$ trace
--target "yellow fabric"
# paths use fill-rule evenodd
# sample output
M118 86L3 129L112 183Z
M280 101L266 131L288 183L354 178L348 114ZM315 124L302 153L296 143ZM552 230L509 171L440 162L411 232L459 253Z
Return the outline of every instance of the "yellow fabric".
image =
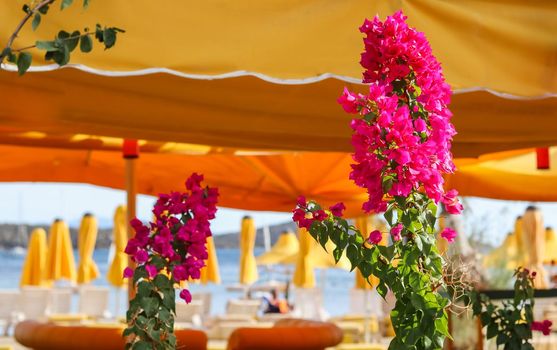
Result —
M76 279L76 271L75 262L69 228L64 221L58 219L55 220L50 229L48 240L48 248L46 262L46 278L51 281L55 281L61 279L65 279L75 283Z
M200 283L205 284L210 283L219 284L221 283L221 279L220 275L217 255L213 237L208 237L206 247L207 247L208 257L207 261L205 262L206 266L201 269Z
M509 234L505 239L502 245L494 250L484 257L483 262L484 267L503 267L512 270L516 269L519 265L517 262L518 245L517 242L516 230L515 233Z
M448 251L449 245L448 241L440 237L440 234L446 226L446 219L443 215L439 217L438 222L439 230L439 234L436 241L436 245L438 249L440 254L444 254Z
M46 280L45 270L47 251L47 236L45 230L41 228L38 228L33 230L30 236L29 242L20 280L20 286L43 286L48 284Z
M388 241L388 235L385 224L376 218L375 214L370 216L360 216L355 219L355 226L366 240L371 232L376 229L380 230L383 234L383 238L380 244L382 245L386 245ZM366 280L358 270L355 273L355 283L354 287L357 289L364 289L368 290L373 288L374 286L378 284L378 280L375 276L371 276Z
M268 265L283 264L287 263L287 259L298 254L299 248L300 245L296 236L293 232L282 232L276 242L269 251L262 254L257 257L256 261L258 265Z
M115 149L116 140L85 135L100 135L148 140L146 149L150 151L177 152L222 152L220 148L274 150L351 152L349 118L335 101L346 83L333 79L305 85L285 85L271 84L254 77L244 77L220 80L193 80L162 74L117 78L93 75L71 69L63 69L41 74L30 74L22 78L13 73L0 72L0 95L4 97L0 117L0 143L69 148ZM512 149L557 144L557 99L511 100L498 97L486 92L469 92L452 96L451 110L454 114L453 121L458 131L453 144L453 152L458 157L471 157L486 153ZM181 142L215 146L191 150L189 146L171 142ZM154 122L153 115L165 115L165 123ZM28 100L38 101L32 105L26 104Z
M557 236L552 228L547 227L545 233L545 252L543 260L545 264L557 264Z
M510 0L490 2L479 0L460 1L456 0L407 1L393 0L315 1L311 0L215 1L173 0L161 3L144 0L135 0L132 5L126 0L113 0L106 2L92 2L86 12L77 4L64 11L51 11L39 30L33 31L28 24L15 42L15 47L22 47L55 35L60 28L75 29L100 23L124 28L128 32L118 37L117 45L107 52L99 46L90 54L72 53L72 62L93 68L124 72L155 67L163 67L184 73L210 75L223 74L239 70L258 73L277 78L296 79L316 76L326 72L360 79L361 71L357 58L362 50L362 36L357 30L365 18L378 14L383 18L401 8L409 18L409 24L426 33L434 52L442 63L447 78L455 89L484 87L497 91L526 96L538 95L557 90L552 64L557 40L551 33L557 32L557 8L553 0L528 1ZM24 0L0 2L0 13L4 14L0 29L0 37L8 38L22 17L21 7ZM36 62L42 62L43 51L33 51ZM165 54L151 54L155 42L156 52ZM187 32L182 26L188 24ZM144 26L148 22L156 25Z
M460 195L512 200L537 201L557 201L557 147L550 147L550 169L544 170L537 170L536 155L535 150L528 149L511 152L496 153L471 162L467 160L457 160L458 172L448 178L447 188L458 188Z
M258 279L258 275L257 266L254 254L254 249L256 234L256 230L253 219L249 217L246 217L242 219L240 235L240 242L239 281L242 284L250 284L254 282Z
M526 210L523 216L524 240L529 242L528 248L528 268L532 271L536 271L537 274L534 280L534 284L536 288L541 289L548 288L546 277L547 274L543 266L543 255L545 252L545 231L541 211L537 209Z
M115 211L113 221L113 236L112 238L114 246L114 256L110 264L107 274L107 279L110 284L121 289L127 287L127 281L123 279L123 271L128 265L128 257L124 251L127 240L127 231L126 206L118 206Z
M314 240L306 229L302 228L298 230L300 248L297 257L297 261L294 272L293 279L293 283L296 287L303 288L311 288L315 287L315 276L313 262L311 256L311 250Z
M78 233L79 263L77 274L77 284L86 284L97 278L99 275L99 270L93 258L93 254L98 233L98 226L96 218L90 214L85 214L82 218Z

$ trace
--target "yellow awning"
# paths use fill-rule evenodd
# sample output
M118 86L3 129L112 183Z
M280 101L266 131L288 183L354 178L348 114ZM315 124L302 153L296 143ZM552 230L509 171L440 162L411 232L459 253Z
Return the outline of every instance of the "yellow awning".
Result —
M28 139L16 136L29 133L48 134L47 146L75 147L75 143L63 143L79 135L100 135L113 138L135 138L157 143L176 142L234 149L338 151L350 151L348 119L335 101L345 84L357 85L361 76L358 58L362 48L362 37L357 29L365 17L385 16L401 8L409 18L409 23L426 34L449 82L455 90L452 106L457 134L454 150L458 157L473 156L489 152L557 143L557 83L554 60L557 43L557 5L551 0L528 2L509 0L493 2L479 1L441 1L360 0L352 1L270 0L256 3L245 0L221 3L185 0L156 3L145 0L136 0L132 6L125 0L115 0L105 3L92 3L87 12L74 5L63 12L53 8L36 33L27 26L16 42L16 48L50 37L61 28L76 29L99 22L124 28L128 31L119 37L117 45L108 52L98 48L88 55L77 53L71 56L75 69L65 69L44 73L54 66L38 67L21 79L14 73L0 72L0 93L4 100L0 116L2 142L13 144L29 143ZM0 23L0 37L8 37L21 17L21 1L0 3L5 20ZM40 62L41 52L35 52L35 62ZM184 147L170 143L169 149ZM146 27L145 22L157 24Z

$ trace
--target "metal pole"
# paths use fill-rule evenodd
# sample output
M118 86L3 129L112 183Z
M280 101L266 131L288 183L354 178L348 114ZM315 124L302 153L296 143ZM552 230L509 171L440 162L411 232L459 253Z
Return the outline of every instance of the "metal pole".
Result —
M136 159L132 158L126 158L125 161L126 194L127 196L127 232L128 240L134 236L133 228L132 230L130 223L136 216L136 188L135 165ZM128 288L128 296L129 300L133 299L135 295L135 290L133 280L134 279L130 278ZM130 257L128 261L129 266L133 268L134 264Z

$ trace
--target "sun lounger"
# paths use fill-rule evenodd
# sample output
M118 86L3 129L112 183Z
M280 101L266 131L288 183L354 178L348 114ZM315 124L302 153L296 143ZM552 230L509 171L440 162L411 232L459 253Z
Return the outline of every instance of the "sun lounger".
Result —
M182 301L176 302L176 308L175 327L176 329L187 328L202 328L203 302L200 300L193 300L188 304Z
M108 310L109 299L110 289L105 287L89 286L82 286L79 290L79 313L84 314L91 318L109 318L110 314Z
M0 324L2 324L4 328L4 335L7 336L11 327L17 320L17 314L19 310L19 304L20 292L16 290L4 290L0 292Z
M20 310L24 319L39 320L45 320L48 310L50 295L50 289L42 287L33 287L27 286L21 288L20 301Z

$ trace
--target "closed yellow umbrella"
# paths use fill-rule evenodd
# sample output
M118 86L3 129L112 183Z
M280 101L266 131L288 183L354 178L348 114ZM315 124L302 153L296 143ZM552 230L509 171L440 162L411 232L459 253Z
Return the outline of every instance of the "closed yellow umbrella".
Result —
M47 236L45 230L41 228L38 228L33 230L31 234L26 257L23 267L20 283L20 286L42 286L47 284L45 272L47 249Z
M281 233L277 241L269 251L264 253L256 258L257 265L265 265L286 264L290 263L291 256L297 256L300 246L298 239L294 233L286 231Z
M515 233L509 233L505 239L502 245L492 251L488 255L484 257L483 262L483 266L488 267L504 267L507 269L515 270L518 266L517 257L518 246L517 241L517 237Z
M48 241L48 247L46 263L46 278L51 281L55 281L61 279L66 279L72 282L76 282L76 271L75 262L70 234L70 231L66 223L60 219L56 219L50 229Z
M377 219L375 215L369 216L361 216L355 219L355 226L360 232L364 239L368 238L370 233L374 230L377 229L384 233L382 240L380 243L381 245L385 245L388 239L388 235L385 234L386 228L385 224L381 222ZM374 288L372 287L378 284L378 280L375 276L371 276L367 279L364 278L358 269L355 273L355 283L354 288L359 289L364 289L368 290Z
M127 287L127 281L123 279L123 271L128 265L128 258L124 251L127 241L126 206L118 206L115 212L113 220L113 240L114 254L107 273L107 279L110 284L121 289Z
M300 247L298 255L293 278L293 282L296 287L303 288L311 288L315 287L315 279L314 268L311 256L311 250L314 240L306 229L301 228L298 230L299 236L299 245Z
M239 280L241 284L250 284L254 282L258 279L258 275L256 262L253 250L255 245L256 231L253 219L247 216L242 219L240 238L240 271Z
M205 284L211 282L217 285L221 283L218 261L213 236L207 238L207 242L206 245L208 254L208 258L206 262L205 261L206 266L201 269L200 283Z
M545 233L545 252L543 260L545 264L553 264L557 263L557 236L554 231L551 227L547 227Z
M529 245L527 246L528 252L528 260L529 264L527 266L531 271L535 271L537 274L534 280L534 286L539 289L542 288L548 288L546 277L546 272L543 266L543 256L545 252L545 230L543 224L542 212L537 208L532 206L528 207L523 217L523 235L524 239L523 242L528 241Z
M98 233L98 226L96 218L91 213L86 213L82 218L78 234L78 240L79 256L80 260L78 268L77 279L77 284L85 284L90 282L99 276L99 270L93 258L93 254Z
M517 247L516 259L519 266L525 267L529 265L529 258L530 260L529 254L531 242L525 234L524 229L523 216L518 216L515 223L514 233L516 237Z

